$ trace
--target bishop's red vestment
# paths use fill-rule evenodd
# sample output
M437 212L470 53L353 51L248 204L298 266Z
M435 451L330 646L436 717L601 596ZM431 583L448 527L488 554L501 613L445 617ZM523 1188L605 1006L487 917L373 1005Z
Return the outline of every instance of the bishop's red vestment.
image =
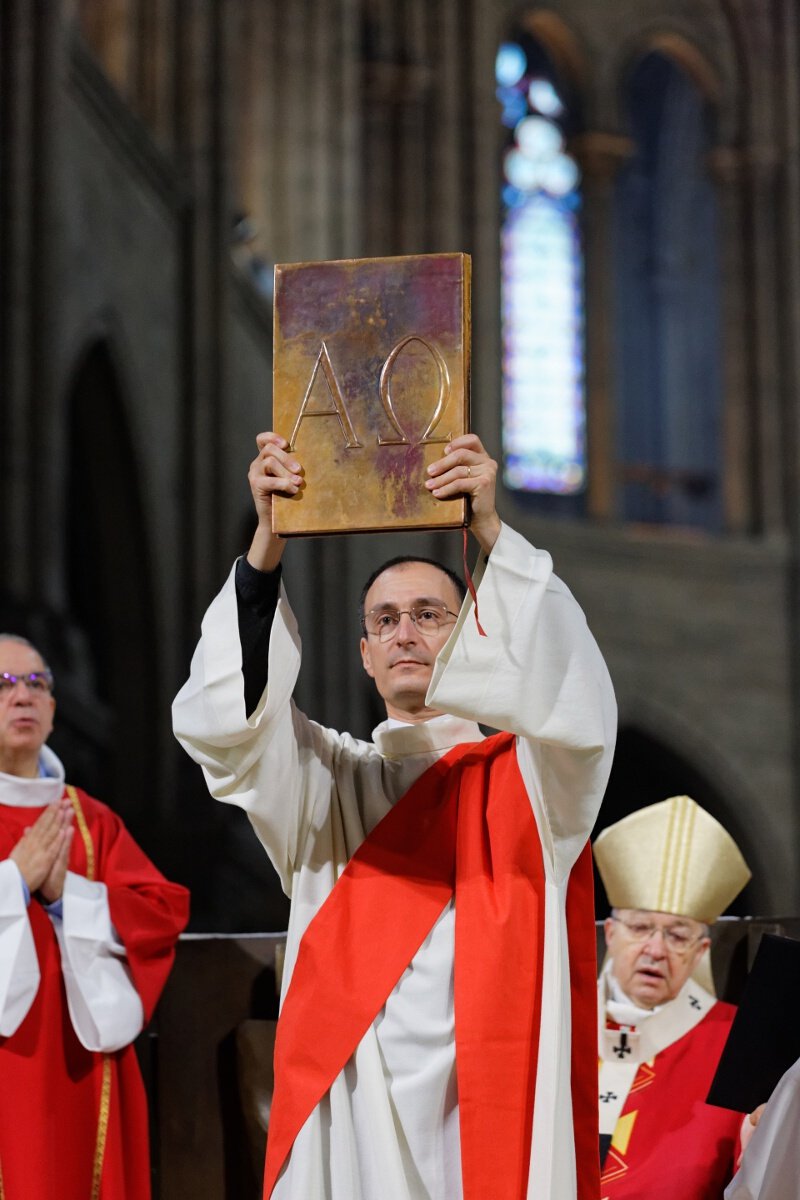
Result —
M5 1200L148 1200L150 1195L147 1106L133 1045L108 1053L87 1051L74 1032L65 987L61 952L53 921L35 895L27 909L41 976L27 1015L12 1035L0 1038L0 1193ZM108 908L147 1021L152 1013L173 962L174 944L188 917L188 892L166 880L134 842L117 816L108 807L76 789L69 789L75 811L75 831L70 852L69 872L104 883L108 890ZM26 827L32 825L43 809L2 804L0 808L0 860L6 859Z
M633 1081L615 1124L611 1143L604 1160L601 1181L601 1200L719 1200L735 1169L743 1114L704 1103L735 1014L735 1007L713 999L690 979L677 998L663 1008L686 1004L687 1020L691 1020L692 1002L702 1007L694 1009L699 1019L680 1035L648 1059L630 1067ZM630 1047L630 1035L620 1039L620 1029L606 1023L607 1062ZM620 1087L613 1077L603 1073L604 1064L601 1057L600 1096L601 1128L604 1106L615 1102L612 1096Z

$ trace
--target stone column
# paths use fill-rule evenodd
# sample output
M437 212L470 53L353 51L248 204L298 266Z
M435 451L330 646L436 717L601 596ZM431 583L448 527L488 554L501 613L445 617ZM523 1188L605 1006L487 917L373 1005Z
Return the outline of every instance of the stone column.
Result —
M751 237L748 241L752 259L752 291L749 299L753 325L752 329L757 430L755 490L760 511L760 527L764 533L779 533L785 531L785 460L780 399L780 327L775 313L780 302L777 273L781 255L777 226L779 161L773 145L762 145L752 149L746 160L747 205L751 218Z
M785 269L780 303L783 353L785 362L783 383L784 409L787 415L787 437L790 447L786 457L791 489L789 520L796 544L800 541L800 412L798 408L800 393L800 346L796 335L800 325L800 81L797 74L800 61L800 14L795 0L779 0L780 31L778 36L781 76L784 82L781 126L781 197L778 217Z
M749 318L750 278L746 254L748 226L745 178L746 170L744 156L734 147L718 147L712 153L710 166L716 183L720 224L720 288L723 385L722 430L722 478L725 528L732 533L747 533L753 529L755 518L753 502L757 459L755 446L756 428L756 400L753 394L753 328Z
M176 28L176 14L169 0L134 0L133 9L129 19L130 39L129 61L130 81L129 93L132 106L149 127L162 150L169 151L173 145L173 115L171 101L171 85L173 80Z
M585 272L586 326L585 342L586 352L587 456L588 473L587 514L592 518L608 520L617 516L615 411L614 400L614 262L612 232L613 222L614 180L619 169L634 149L630 140L619 135L590 131L575 139L569 148L578 160L583 176L583 229Z
M434 63L428 31L427 8L438 8L438 4L430 5L429 0L407 0L406 17L400 40L402 63L397 104L400 143L393 191L396 195L398 239L395 248L399 253L414 254L439 248L431 244L432 181L440 169L436 157L437 134L442 127L432 102L434 79L448 50L440 46Z
M502 131L499 106L495 94L495 57L503 37L507 19L500 5L488 5L481 0L470 0L470 4L461 3L461 40L457 50L466 62L462 87L461 116L448 131L448 137L461 126L463 164L459 183L462 227L464 231L464 249L472 253L473 278L472 299L473 325L472 393L472 425L491 455L500 461L502 452L502 354L500 308L500 163ZM513 525L517 518L503 486L498 487L498 505Z
M135 42L131 8L131 0L83 0L79 12L81 25L87 41L103 66L106 73L122 95L128 100L132 100L132 66Z
M430 184L430 199L431 209L429 225L434 251L461 251L465 250L463 189L464 169L464 139L453 134L462 124L463 107L471 85L463 55L460 34L463 27L462 13L463 5L457 0L441 0L434 7L434 18L431 53L432 68L431 89L431 127L427 134L434 145L435 165Z
M184 594L183 608L189 629L202 614L206 598L213 594L228 564L228 553L222 542L222 512L230 481L219 448L223 434L221 273L227 265L228 233L224 204L223 113L221 83L224 73L224 24L217 0L181 0L181 35L178 42L176 94L177 159L187 181L187 204L181 216L181 348L182 420L180 477L184 483L181 504L183 560L179 567Z
M335 114L339 139L339 153L336 168L337 191L334 200L336 254L345 257L358 257L364 254L364 189L362 99L363 95L362 29L360 0L340 0L340 17L338 51L338 70L341 78L339 108Z
M778 146L782 51L777 19L782 0L730 0L730 20L737 25L745 59L742 73L741 186L744 219L738 232L745 249L746 324L751 357L750 366L751 403L756 416L751 430L754 439L753 526L765 533L783 533L786 522L785 489L785 449L781 424L780 381L781 366L780 323L776 316L781 299L778 281L783 273L784 254L778 227L782 163Z

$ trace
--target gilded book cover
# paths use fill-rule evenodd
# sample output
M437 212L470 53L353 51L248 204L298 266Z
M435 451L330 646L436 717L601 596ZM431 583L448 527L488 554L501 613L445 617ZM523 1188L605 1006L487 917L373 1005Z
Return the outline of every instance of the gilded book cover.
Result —
M399 529L431 529L463 526L468 518L466 498L438 501L424 488L425 468L442 453L445 442L469 431L470 257L459 253L276 265L275 272L273 398L273 428L288 439L304 469L304 486L295 497L274 497L273 530L283 536Z

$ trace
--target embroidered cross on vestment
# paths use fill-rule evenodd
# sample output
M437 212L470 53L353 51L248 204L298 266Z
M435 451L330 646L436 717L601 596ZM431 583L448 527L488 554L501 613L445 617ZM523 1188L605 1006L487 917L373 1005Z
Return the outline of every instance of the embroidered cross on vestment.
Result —
M613 1051L619 1059L623 1060L627 1054L631 1054L632 1052L631 1047L627 1045L628 1037L624 1031L620 1031L620 1045L612 1047Z

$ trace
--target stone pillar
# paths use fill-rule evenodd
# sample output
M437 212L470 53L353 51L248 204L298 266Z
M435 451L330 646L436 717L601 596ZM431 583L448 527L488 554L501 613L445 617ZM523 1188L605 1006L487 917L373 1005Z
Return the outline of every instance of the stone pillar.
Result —
M800 607L800 379L800 347L796 336L800 325L800 82L798 78L798 55L800 51L800 14L795 0L777 0L777 53L782 101L777 123L781 164L778 224L784 266L780 281L781 292L778 303L782 353L782 402L787 480L787 522L792 542L790 574L790 601L788 626L791 643L791 680L794 713L800 712L800 629L797 618ZM799 814L796 799L798 793L798 765L800 761L800 730L796 719L791 722L794 775L794 839L796 843ZM795 870L787 875L793 882L795 912L800 902L800 881Z
M783 0L730 0L730 20L737 25L744 58L741 84L745 101L742 108L741 157L743 221L738 234L745 247L746 322L751 358L751 401L755 414L753 429L754 441L753 524L758 531L775 534L785 531L785 450L781 423L780 378L781 367L780 322L775 318L781 295L776 282L782 273L784 254L777 225L780 208L780 154L777 147L778 131L777 106L779 102L782 57L781 40L776 19Z
M305 116L306 136L295 152L306 161L309 185L303 204L307 211L308 221L303 254L311 258L324 259L334 257L335 251L332 242L332 212L335 201L335 164L340 153L338 122L340 103L339 87L341 64L338 51L341 15L338 0L332 0L326 5L313 0L310 21L310 38L305 39L308 79L308 96Z
M439 249L431 243L432 179L439 169L435 161L437 134L441 127L432 101L434 77L441 65L441 57L433 64L426 15L427 8L437 8L438 4L431 6L428 0L407 0L405 21L400 33L399 47L402 61L399 90L395 100L397 108L399 135L399 153L394 169L395 178L392 191L395 196L397 240L392 250L402 254L413 254ZM448 47L438 47L445 57Z
M787 420L786 436L790 447L787 457L787 467L791 488L789 522L797 546L800 541L800 411L797 406L800 395L800 346L796 335L800 325L800 81L798 77L798 64L800 53L800 14L795 0L779 0L779 28L778 41L783 89L782 119L780 123L781 189L780 210L778 216L785 269L780 307L784 364L784 410Z
M460 5L461 40L455 51L466 61L462 87L461 114L445 136L453 136L453 128L459 128L464 162L458 184L465 249L473 255L472 308L473 312L472 423L489 453L500 462L502 425L502 355L500 309L500 153L502 130L499 119L500 109L495 94L495 58L507 22L500 5L488 5L481 0ZM517 520L502 486L498 489L500 506L513 524Z
M716 183L720 224L720 289L723 381L722 438L723 497L725 528L732 533L748 533L756 523L753 502L757 467L755 410L757 405L753 390L753 331L750 316L750 279L746 253L748 219L746 213L745 163L741 152L731 147L717 147L711 155L710 166Z
M464 140L452 134L461 124L465 100L471 86L460 38L463 5L457 0L441 0L435 7L432 39L431 126L428 135L434 147L436 168L430 181L430 225L432 249L436 251L461 251L465 250L463 181L464 177Z
M585 261L587 450L588 479L587 514L594 519L609 520L617 515L616 443L614 393L614 262L612 233L613 223L614 181L617 171L634 150L630 140L618 135L592 131L577 137L569 148L578 160L583 175L583 232Z
M394 252L399 242L399 233L394 195L400 140L398 116L398 102L402 97L401 82L402 70L398 63L399 40L396 27L398 22L395 7L390 0L377 0L365 17L366 30L363 97L365 194L364 253L369 256L382 256Z
M264 93L274 86L272 65L266 57L261 35L269 15L269 7L254 0L240 0L230 17L226 74L230 81L229 115L230 125L229 133L231 174L230 187L232 204L236 213L243 212L257 229L261 228L264 204L263 185L263 159L267 149L267 141L262 123L264 112Z
M334 199L336 253L344 257L358 257L364 253L364 207L363 142L362 99L363 95L362 28L360 0L340 0L340 19L338 49L338 69L341 79L340 102L339 111L334 114L339 133L339 156L335 164L337 189Z
M34 368L33 285L32 263L35 223L29 182L41 172L35 114L37 21L32 7L15 4L5 16L0 43L0 70L2 74L0 125L0 167L2 171L3 206L0 212L0 274L2 297L0 308L0 413L4 467L0 475L0 549L4 566L0 597L29 598L35 549L31 543L30 528L33 515L26 478L26 465L30 451L29 434L30 415L33 411L31 377Z
M59 233L58 128L58 88L63 75L63 38L48 6L16 4L5 14L0 47L3 73L0 169L2 173L3 202L0 217L0 308L2 312L0 347L0 422L4 468L0 494L0 538L4 567L0 590L29 605L53 604L58 595L61 550L57 484L64 453L56 432L55 342L58 300L53 284L53 247Z
M213 595L228 563L228 551L222 544L222 517L229 481L228 466L218 451L222 440L222 358L223 344L221 273L227 262L229 214L224 212L224 141L221 88L224 56L223 24L219 7L223 0L181 0L181 35L178 42L176 123L178 139L177 160L187 180L188 203L182 215L181 344L182 417L180 477L184 483L181 500L183 560L178 567L184 593L183 608L189 630L201 615L208 596Z
M171 85L174 75L174 64L176 29L176 14L169 0L135 0L131 23L131 38L130 65L131 83L130 92L132 105L150 129L161 150L168 151L173 148L173 115L171 101Z
M754 319L753 344L757 402L756 489L760 513L760 527L764 533L779 533L785 531L785 463L780 398L780 328L775 316L780 294L776 284L776 272L781 256L777 225L778 195L778 162L774 146L762 146L751 150L746 163L748 206L752 223L752 294L750 298L751 312Z
M135 45L134 26L132 18L132 0L81 0L79 11L80 24L85 37L112 82L126 99L132 100L132 66Z

